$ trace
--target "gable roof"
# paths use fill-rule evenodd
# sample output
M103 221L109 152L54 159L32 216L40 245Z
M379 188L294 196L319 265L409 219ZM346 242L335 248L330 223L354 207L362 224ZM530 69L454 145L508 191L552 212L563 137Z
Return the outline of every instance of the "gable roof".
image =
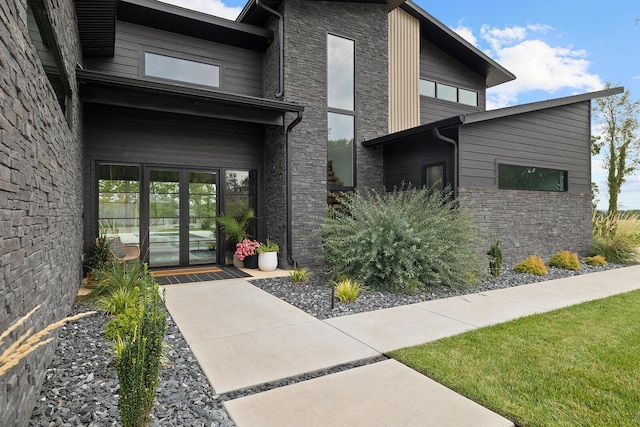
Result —
M515 79L516 76L496 62L416 4L408 0L400 7L404 10L420 21L421 35L442 50L478 74L485 78L487 88L489 88Z
M608 89L577 95L541 101L487 111L481 111L462 115L458 115L422 125L362 142L362 145L366 147L376 147L400 141L409 137L433 131L435 129L445 129L450 128L523 114L536 111L589 101L593 99L616 95L624 92L624 87L617 87Z

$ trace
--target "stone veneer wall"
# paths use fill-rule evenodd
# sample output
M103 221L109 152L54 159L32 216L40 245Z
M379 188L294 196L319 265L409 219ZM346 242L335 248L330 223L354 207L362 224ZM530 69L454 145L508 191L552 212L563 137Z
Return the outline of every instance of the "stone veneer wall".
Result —
M388 122L387 112L388 96L387 14L386 5L336 2L320 2L305 0L285 0L284 5L285 30L285 100L302 104L305 108L303 121L292 130L292 147L293 255L296 261L302 265L314 264L320 241L312 235L326 211L327 199L327 48L326 44L327 32L356 40L356 131L357 187L382 189L382 151L364 149L360 143L365 140L386 134Z
M0 332L38 305L42 306L25 325L10 335L8 341L0 346L0 352L30 327L39 330L68 314L80 282L82 245L82 146L80 140L80 111L74 71L80 55L73 0L44 1L64 59L66 70L71 79L72 95L67 105L70 110L68 122L58 103L28 34L27 21L27 0L0 1ZM26 425L55 349L55 340L27 357L19 364L0 377L0 426Z
M510 266L525 259L528 255L538 255L545 260L560 250L570 250L584 256L591 246L592 240L591 222L592 208L591 194L548 192L540 192L513 190L503 190L488 188L468 188L459 188L459 199L462 205L470 207L475 215L478 225L483 228L489 241L485 244L488 248L493 240L500 240L504 250L505 264Z

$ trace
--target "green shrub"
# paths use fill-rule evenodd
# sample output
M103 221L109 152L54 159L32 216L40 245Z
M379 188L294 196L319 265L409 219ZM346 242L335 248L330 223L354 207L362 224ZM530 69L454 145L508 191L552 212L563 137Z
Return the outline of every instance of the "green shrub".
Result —
M299 267L296 265L293 270L290 271L289 274L291 278L294 283L304 283L308 281L311 276L311 272L305 267Z
M364 288L362 285L355 280L348 278L343 278L334 283L335 291L335 295L338 300L342 302L355 302L357 299L360 293Z
M321 248L329 277L334 279L341 275L356 278L373 288L394 291L407 291L424 284L459 286L468 284L469 273L480 277L485 269L479 251L481 240L479 230L474 224L468 211L456 206L447 195L425 189L402 189L380 194L373 191L340 195L340 209L329 207L329 214L320 226Z
M514 270L519 273L523 273L541 276L547 274L547 269L543 261L539 256L531 255L524 261L515 265Z
M141 295L141 317L130 340L124 339L117 340L120 356L116 366L120 387L119 407L124 427L148 425L149 415L153 407L153 403L159 380L160 359L162 354L162 344L166 322L165 314L161 307L161 298L158 285L152 278L147 282L151 285L143 287Z
M136 260L128 262L119 262L115 261L110 263L103 268L94 272L96 284L90 295L89 301L94 302L98 300L102 297L113 293L120 289L137 289L142 291L150 277L148 273L146 264Z
M99 308L110 314L117 316L131 308L135 308L138 306L140 298L140 291L138 287L129 288L127 287L119 287L114 289L108 294L104 294L96 300L95 305Z
M607 262L603 256L599 255L589 257L585 257L583 260L585 264L592 266L603 266L607 264Z
M130 307L116 316L107 323L104 328L104 333L106 338L112 341L120 339L127 341L132 340L143 313L136 307Z
M500 242L496 241L490 248L487 253L489 257L489 272L495 277L500 276L503 262L503 251Z
M577 253L572 253L566 250L558 252L550 258L547 264L551 267L570 270L580 270L580 265Z

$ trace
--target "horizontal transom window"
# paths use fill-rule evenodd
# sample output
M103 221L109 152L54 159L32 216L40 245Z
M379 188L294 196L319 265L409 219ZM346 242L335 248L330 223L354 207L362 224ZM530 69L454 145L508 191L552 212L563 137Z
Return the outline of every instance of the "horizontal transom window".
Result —
M498 171L498 185L500 189L527 190L566 192L568 189L568 172L564 170L526 166L503 164L499 164Z
M215 87L220 87L220 67L216 65L149 52L145 52L144 56L145 64L145 76L154 77L189 83L206 86Z
M449 101L477 107L478 105L478 92L442 83L432 81L424 79L420 79L420 95L423 96L432 97Z

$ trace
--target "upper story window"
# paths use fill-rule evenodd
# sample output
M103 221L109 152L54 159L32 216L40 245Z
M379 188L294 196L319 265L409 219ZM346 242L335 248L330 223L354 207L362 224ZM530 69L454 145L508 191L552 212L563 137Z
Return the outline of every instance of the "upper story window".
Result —
M351 40L329 34L327 38L327 57L328 107L343 110L353 111L355 103L355 42Z
M420 79L420 95L442 99L447 101L459 103L476 107L478 106L478 92L428 80Z
M216 65L149 52L144 52L144 70L145 76L154 77L195 84L212 87L220 87L220 67Z
M498 164L498 185L499 189L530 190L547 191L564 192L568 191L568 172L564 170L526 166L503 164Z
M354 143L355 135L355 41L334 35L328 34L327 39L327 98L328 110L327 114L328 130L327 163L327 183L330 191L348 191L355 186L355 147Z

